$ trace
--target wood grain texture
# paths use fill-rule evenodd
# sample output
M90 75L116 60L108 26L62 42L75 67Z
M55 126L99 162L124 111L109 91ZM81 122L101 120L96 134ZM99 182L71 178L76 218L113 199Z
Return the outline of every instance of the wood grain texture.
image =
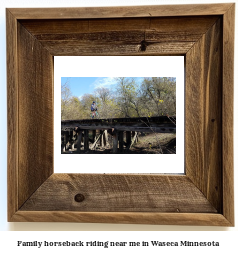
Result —
M8 181L8 221L12 216L18 209L18 146L18 85L18 72L17 43L17 21L11 13L7 9L6 14L6 21L7 43L7 122L8 128L7 133L8 145L7 149Z
M161 54L166 55L180 54L185 54L204 33L215 23L218 18L217 16L210 16L205 18L201 17L197 17L193 18L189 17L171 18L156 18L115 19L89 20L36 20L32 21L26 20L20 22L52 55L141 55L156 55ZM145 52L140 51L141 43L144 39L148 44Z
M185 121L186 131L186 143L185 147L186 153L186 174L204 194L214 207L220 212L222 211L222 142L222 128L221 119L222 105L221 101L222 95L222 22L220 18L209 30L193 48L187 53L186 58L186 117Z
M18 112L20 117L19 120L19 134L18 138L19 146L19 156L18 161L19 165L18 174L18 187L19 191L18 196L18 206L20 207L53 172L53 58L41 45L37 40L33 37L18 22L18 46L19 72L18 76L19 80L19 107Z
M231 8L227 11L223 17L223 74L222 115L222 125L223 133L222 137L223 155L223 180L223 213L226 218L234 225L234 173L233 150L233 129L234 97L234 34L235 12L235 4L233 4Z
M66 56L64 55L71 56L128 56L126 55L135 56L146 56L167 55L183 55L193 46L194 42L169 43L163 42L165 43L157 43L157 45L149 46L145 52L140 50L140 43L136 42L132 43L124 43L124 45L120 45L119 43L99 44L94 45L93 43L87 44L89 43L82 44L78 42L70 41L71 42L66 41L62 42L63 41L50 41L48 42L43 42L42 44L52 55L59 56Z
M215 213L217 212L205 197L186 176L140 175L122 175L88 174L54 174L43 183L39 188L25 203L20 210L37 211L65 211L112 212L126 211L135 212L176 212L187 213L196 212ZM84 195L85 199L82 203L75 202L74 198L77 193Z
M19 211L13 216L12 221L21 222L68 222L91 223L112 223L135 224L170 225L212 226L224 226L228 227L232 225L226 219L223 215L219 214L207 213L174 213L138 212L86 212L64 211Z
M190 36L196 35L200 35L204 33L215 23L219 16L215 15L216 16L212 16L184 17L171 17L167 18L163 17L137 18L130 18L92 19L86 19L48 20L22 20L18 21L34 36L38 36L38 40L50 38L51 40L54 36L61 35L61 39L64 36L74 35L88 33L104 32L129 31L142 31L149 30L163 34L172 34L172 33Z
M16 18L20 20L21 19L75 19L82 18L80 19L97 18L111 18L124 17L122 18L131 17L140 17L163 16L171 17L174 16L187 16L210 15L220 15L225 13L229 9L232 4L228 3L221 4L202 4L180 5L162 5L138 6L116 7L103 7L67 8L11 8L9 9Z

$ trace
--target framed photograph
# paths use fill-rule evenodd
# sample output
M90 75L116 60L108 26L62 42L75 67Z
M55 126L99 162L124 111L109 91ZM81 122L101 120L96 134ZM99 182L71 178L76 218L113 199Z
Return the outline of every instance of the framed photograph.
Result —
M7 87L8 109L8 222L79 222L102 223L125 223L179 225L234 226L233 142L233 86L234 64L234 31L235 3L223 4L173 5L126 7L66 8L14 8L6 9L7 38ZM127 160L121 154L115 154L112 161L102 160L98 162L103 171L86 171L92 164L92 155L87 154L88 163L81 160L83 154L65 155L59 149L59 155L78 158L71 167L77 168L78 172L70 173L67 167L64 173L57 173L56 162L58 154L54 139L59 139L54 131L60 123L56 118L55 94L59 84L54 78L54 67L57 57L78 56L87 59L94 57L119 57L123 59L130 57L137 60L144 69L151 70L157 64L156 59L162 56L184 56L184 99L184 109L176 111L176 122L182 119L178 112L184 112L184 120L183 165L174 165L185 173L166 173L166 163L161 165L159 159L151 165L145 163L146 171L131 171L133 164L127 164L128 160L133 160L133 155L128 154ZM155 74L147 76L113 74L108 72L99 77L148 77L172 77ZM117 143L113 147L123 148L123 138L116 138L112 131L112 136ZM89 77L85 69L77 77ZM95 75L95 65L88 66ZM84 137L86 145L88 135L86 130ZM173 154L167 154L168 161L172 159ZM147 57L153 57L153 61L147 61ZM126 147L130 138L124 142Z
M161 173L184 174L184 56L81 56L63 57L54 57L54 144L54 173L152 173L156 174ZM90 110L95 104L96 112ZM124 164L114 162L122 159ZM80 159L80 167L75 166ZM113 77L104 77L110 74ZM143 61L143 66L138 59ZM150 67L144 69L144 65Z

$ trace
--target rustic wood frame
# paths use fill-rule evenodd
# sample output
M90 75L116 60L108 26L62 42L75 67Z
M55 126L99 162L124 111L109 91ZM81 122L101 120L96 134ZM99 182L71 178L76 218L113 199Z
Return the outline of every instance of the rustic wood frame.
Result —
M7 74L8 108L8 220L12 222L33 222L37 221L123 223L131 223L177 225L197 225L234 226L233 145L233 83L234 61L234 30L235 4L225 4L123 7L83 8L21 9L11 8L6 10L7 32ZM57 55L186 55L186 61L186 138L185 142L186 156L185 160L186 175L175 175L57 174L53 174L53 57Z

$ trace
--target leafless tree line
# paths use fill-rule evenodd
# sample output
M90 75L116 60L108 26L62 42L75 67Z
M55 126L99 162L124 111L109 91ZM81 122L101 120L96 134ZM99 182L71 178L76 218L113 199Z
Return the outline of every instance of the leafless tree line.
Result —
M61 120L78 119L86 119L90 118L90 109L92 101L96 101L97 106L100 114L100 118L136 117L148 117L166 115L176 115L176 78L168 77L145 77L139 82L132 78L122 77L116 78L116 85L111 88L102 87L95 89L92 94L85 94L80 98L73 95L70 89L70 80L61 85Z

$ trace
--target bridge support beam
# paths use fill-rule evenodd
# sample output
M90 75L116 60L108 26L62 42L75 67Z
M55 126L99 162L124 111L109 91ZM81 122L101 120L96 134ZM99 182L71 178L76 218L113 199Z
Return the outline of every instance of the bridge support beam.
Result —
M134 146L132 145L135 144L138 142L138 133L134 131L132 133L132 141L130 147Z
M89 132L88 130L84 130L84 150L87 151L89 150L89 134L88 136Z
M123 136L124 132L123 131L119 131L118 135L119 139L119 152L122 153L123 151Z
M104 147L104 142L103 138L104 132L103 130L100 130L100 136L101 134L100 139L100 146L103 147Z
M113 138L113 153L117 153L118 147L118 133L115 129L112 134Z
M72 146L73 148L73 132L71 129L69 132L69 147L68 148L72 147L70 148L73 149Z
M126 131L126 149L129 149L131 144L131 131Z
M108 135L107 130L105 130L103 136L104 145L107 146L108 142Z
M132 138L134 142L132 143L137 143L138 141L138 133L136 131L132 131Z
M67 151L66 150L67 138L67 133L68 132L64 131L63 136L63 152Z
M69 144L70 136L70 132L68 131L64 131L63 134L64 138L63 139L63 144L62 145L63 149L62 149L64 153L67 149L68 150L70 143Z
M77 152L80 153L81 148L82 136L82 132L80 129L78 132L77 146Z
M64 152L65 145L64 140L64 133L65 132L61 131L61 152Z
M72 149L75 149L75 145L77 141L77 135L78 137L76 130L73 130L72 144Z
M93 144L95 142L96 138L96 130L92 130L92 134Z

